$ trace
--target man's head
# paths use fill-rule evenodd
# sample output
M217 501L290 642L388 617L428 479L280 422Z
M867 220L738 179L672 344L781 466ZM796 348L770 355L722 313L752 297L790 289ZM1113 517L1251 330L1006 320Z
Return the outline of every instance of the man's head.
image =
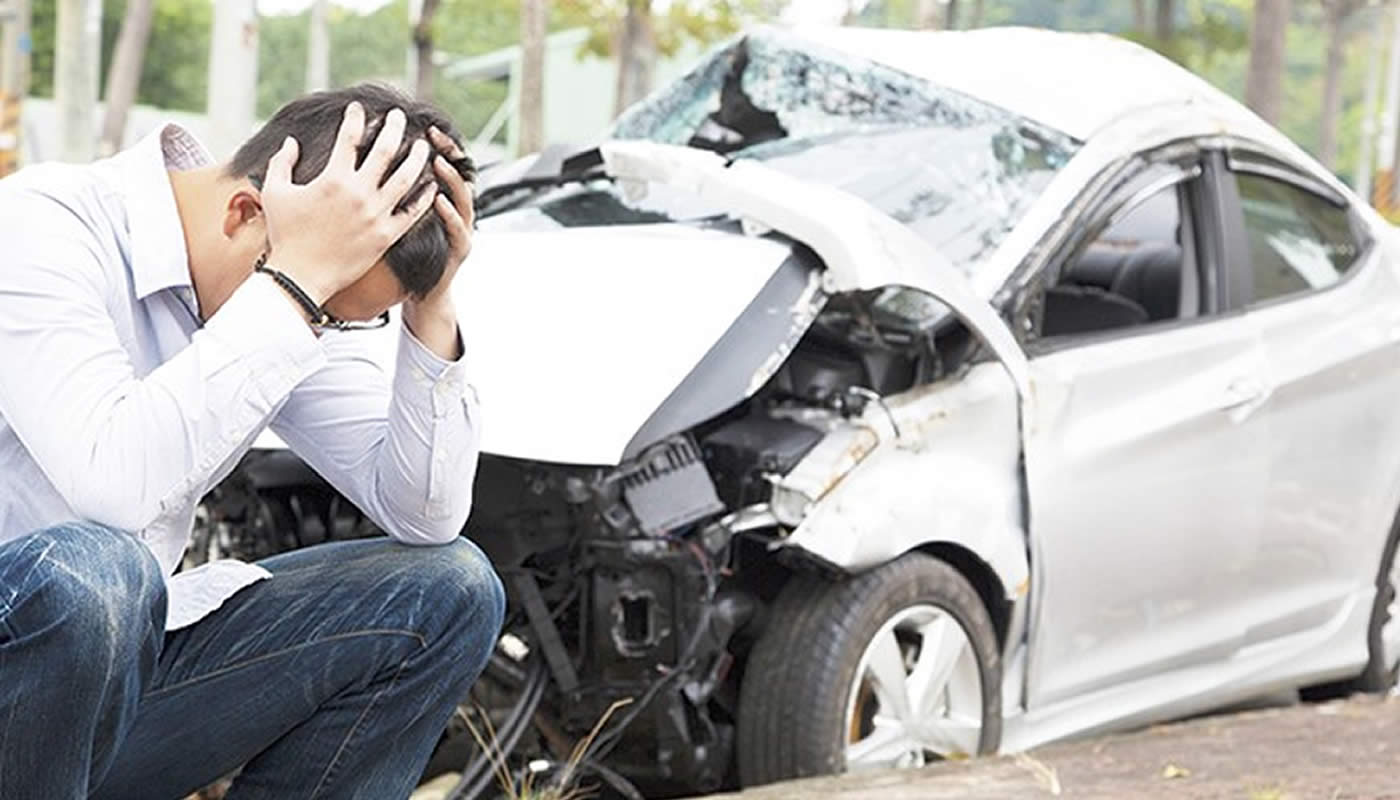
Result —
M357 101L365 111L366 130L358 151L357 167L363 161L390 110L397 108L405 113L406 125L402 143L380 182L407 158L411 145L434 127L461 143L450 119L441 110L382 85L363 84L347 88L313 93L281 107L258 133L241 146L227 167L230 178L245 179L260 190L270 160L289 135L299 143L299 157L293 172L294 183L307 183L321 173L328 161L347 105ZM368 318L407 295L421 298L438 284L447 266L449 247L442 218L430 210L386 252L385 258L360 281L327 303L329 311L343 319ZM452 199L449 187L433 174L431 158L411 191L403 199L398 208L407 207L425 191L435 187ZM453 164L469 182L476 174L471 161L465 158Z

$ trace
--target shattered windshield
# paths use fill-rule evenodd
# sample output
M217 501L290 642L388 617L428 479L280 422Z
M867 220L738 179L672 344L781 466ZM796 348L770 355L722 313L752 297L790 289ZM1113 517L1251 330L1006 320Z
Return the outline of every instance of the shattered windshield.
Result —
M1069 137L962 94L887 67L819 47L776 31L747 36L714 53L684 78L623 114L610 133L611 138L644 140L707 149L735 158L756 159L787 174L847 190L907 225L933 245L954 265L968 273L1000 243L1078 145ZM653 186L640 196L626 198L618 188L603 180L556 189L534 198L520 211L560 226L626 224L724 217L725 210L704 205L680 190Z

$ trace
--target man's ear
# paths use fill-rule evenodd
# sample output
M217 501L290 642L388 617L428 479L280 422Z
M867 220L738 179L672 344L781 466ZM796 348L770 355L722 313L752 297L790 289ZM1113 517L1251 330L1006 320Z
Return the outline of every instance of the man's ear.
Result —
M237 189L228 199L223 220L222 231L226 238L232 239L251 232L265 239L266 233L265 220L261 204L260 194L255 188L245 187Z

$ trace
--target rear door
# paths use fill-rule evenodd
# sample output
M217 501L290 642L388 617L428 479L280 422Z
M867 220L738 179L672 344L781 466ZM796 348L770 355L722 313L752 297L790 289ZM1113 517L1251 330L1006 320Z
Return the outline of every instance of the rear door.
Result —
M1222 662L1237 651L1244 639L1250 569L1258 550L1259 512L1266 472L1263 424L1258 412L1268 390L1261 338L1252 318L1229 310L1230 276L1223 271L1219 197L1210 160L1197 156L1147 168L1122 186L1087 219L1088 241L1072 245L1046 275L1039 338L1032 346L1031 377L1035 400L1026 449L1031 529L1034 604L1028 688L1032 708L1171 670Z
M1272 390L1263 411L1272 432L1268 442L1269 478L1262 514L1262 545L1253 573L1255 613L1247 641L1258 644L1323 626L1357 609L1366 615L1380 551L1395 513L1397 458L1395 443L1400 440L1400 304L1394 271L1345 197L1287 165L1249 152L1234 152L1230 157L1229 188L1234 190L1245 247L1230 256L1248 278L1246 307L1263 335Z

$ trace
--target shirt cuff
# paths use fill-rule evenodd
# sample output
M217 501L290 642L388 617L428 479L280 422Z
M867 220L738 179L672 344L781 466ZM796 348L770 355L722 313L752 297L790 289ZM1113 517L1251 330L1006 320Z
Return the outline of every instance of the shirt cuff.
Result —
M434 417L440 418L456 410L460 411L469 386L465 356L455 361L449 361L442 358L417 339L405 323L402 328L398 357L401 380L405 373L412 383L430 391Z

